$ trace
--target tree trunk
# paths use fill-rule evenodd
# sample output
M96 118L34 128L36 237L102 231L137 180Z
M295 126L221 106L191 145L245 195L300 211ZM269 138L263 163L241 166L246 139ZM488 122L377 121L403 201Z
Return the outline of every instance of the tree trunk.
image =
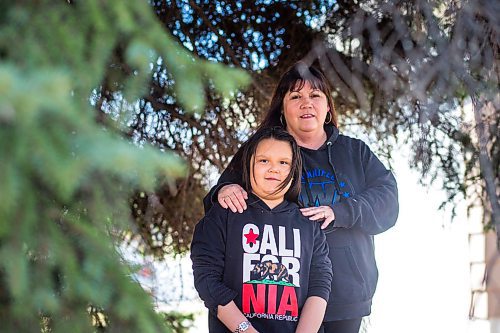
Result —
M488 127L484 125L487 120L488 113L494 114L495 110L491 101L484 102L479 100L476 96L472 96L472 102L476 125L475 126L479 144L479 158L480 168L485 184L487 198L490 204L491 212L491 221L496 231L496 250L500 252L500 204L496 189L495 178L492 162L488 153L488 146L487 148L489 133L486 132ZM487 214L487 210L485 206L484 214Z

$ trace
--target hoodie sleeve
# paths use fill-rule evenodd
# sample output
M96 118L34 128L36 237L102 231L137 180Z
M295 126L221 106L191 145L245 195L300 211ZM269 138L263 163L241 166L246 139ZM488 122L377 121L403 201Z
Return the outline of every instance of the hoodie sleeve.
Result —
M328 302L331 289L332 278L333 278L332 264L328 256L329 249L326 241L326 237L319 224L314 224L314 245L311 264L309 280L308 297L317 296L323 298Z
M393 226L396 222L399 213L398 192L396 181L391 171L387 170L377 157L373 153L366 144L362 143L360 161L363 165L365 180L365 186L363 191L347 198L343 198L332 207L335 214L335 218L334 227L347 228L360 228L363 232L374 235L384 232Z
M225 223L220 216L212 216L206 216L196 225L191 246L191 256L194 278L194 285L199 294L200 298L204 301L206 307L211 310L215 310L220 305L226 305L237 296L237 292L229 288L222 282L225 262L225 248L226 240Z

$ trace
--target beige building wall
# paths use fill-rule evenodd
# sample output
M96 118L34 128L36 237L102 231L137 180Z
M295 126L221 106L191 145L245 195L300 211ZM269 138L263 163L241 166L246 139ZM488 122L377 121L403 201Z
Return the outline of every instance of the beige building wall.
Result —
M489 322L490 333L500 333L500 251L498 251L496 241L496 233L492 231L484 233L480 210L473 210L468 222L469 234L469 252L471 287L471 293L469 317L472 321Z
M487 272L486 288L487 296L488 312L487 316L491 326L491 333L500 333L500 252L497 248L496 232L490 231L485 236L485 260Z

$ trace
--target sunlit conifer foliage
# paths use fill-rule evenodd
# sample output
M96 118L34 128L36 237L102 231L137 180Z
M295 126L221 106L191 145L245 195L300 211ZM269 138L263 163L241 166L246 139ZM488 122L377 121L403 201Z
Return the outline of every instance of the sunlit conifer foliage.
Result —
M154 312L151 299L130 277L129 268L123 264L115 251L116 236L134 228L131 222L131 198L135 190L153 191L159 183L175 188L175 180L185 175L187 169L179 156L167 150L162 151L144 141L133 140L127 134L129 121L140 107L138 99L146 93L153 76L152 64L160 62L169 67L169 84L176 99L191 118L191 111L204 109L206 87L225 97L246 81L246 75L241 71L198 59L174 40L163 27L147 2L110 0L61 1L42 0L38 1L2 1L0 5L0 323L0 332L170 332L161 317ZM114 100L106 104L104 94Z

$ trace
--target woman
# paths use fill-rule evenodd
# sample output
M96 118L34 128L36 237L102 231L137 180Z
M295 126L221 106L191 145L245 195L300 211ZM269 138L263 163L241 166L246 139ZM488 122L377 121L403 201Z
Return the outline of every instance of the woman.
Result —
M230 212L216 204L196 226L191 247L195 286L209 310L209 331L217 333L225 332L308 333L318 331L322 322L331 288L332 270L325 236L318 225L310 223L301 213L297 204L300 188L301 161L299 149L293 137L280 127L259 129L248 141L242 154L242 164L238 167L243 173L243 186L250 194L248 209L242 214Z
M281 125L292 135L300 146L303 164L300 199L303 206L302 213L311 220L320 222L326 234L330 257L334 270L332 287L323 325L324 333L357 333L363 316L370 315L372 298L375 292L378 276L374 253L374 235L384 232L395 224L399 208L396 182L391 172L385 168L364 142L339 134L334 106L327 80L319 70L299 62L290 68L281 78L274 93L269 110L260 128ZM241 173L234 166L241 155L241 149L204 201L206 210L216 199L221 206L242 213L246 208L247 193L241 186Z

